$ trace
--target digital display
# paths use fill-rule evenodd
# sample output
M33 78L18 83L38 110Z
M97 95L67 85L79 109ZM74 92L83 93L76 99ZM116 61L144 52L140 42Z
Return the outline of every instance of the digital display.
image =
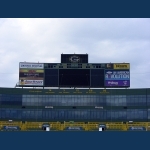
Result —
M89 87L90 85L90 69L60 69L59 72L59 86L64 87Z

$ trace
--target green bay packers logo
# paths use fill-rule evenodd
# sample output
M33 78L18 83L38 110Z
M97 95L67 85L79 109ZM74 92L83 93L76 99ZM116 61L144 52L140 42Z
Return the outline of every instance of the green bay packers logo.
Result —
M71 56L69 59L69 61L76 63L80 61L80 58L77 56Z

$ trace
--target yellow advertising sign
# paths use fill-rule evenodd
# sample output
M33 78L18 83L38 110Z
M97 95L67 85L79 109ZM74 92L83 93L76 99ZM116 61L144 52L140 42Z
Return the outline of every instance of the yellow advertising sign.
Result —
M124 63L120 64L114 64L114 69L130 69L130 64L127 64Z
M19 72L22 73L44 73L44 70L31 69L20 69Z

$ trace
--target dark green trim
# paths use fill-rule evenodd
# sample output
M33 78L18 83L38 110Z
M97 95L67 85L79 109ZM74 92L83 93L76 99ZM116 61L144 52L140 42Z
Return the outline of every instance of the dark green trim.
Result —
M149 96L150 95L150 91L149 87L148 89L36 89L30 88L32 89L20 88L0 88L0 94L17 94L22 95L20 94L31 95L105 95L103 96L110 95L142 95L146 95L146 92Z

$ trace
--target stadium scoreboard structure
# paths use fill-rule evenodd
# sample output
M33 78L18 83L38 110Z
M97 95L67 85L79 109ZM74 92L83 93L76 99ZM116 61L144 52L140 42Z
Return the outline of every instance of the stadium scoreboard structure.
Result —
M61 54L61 63L40 63L20 62L19 65L19 86L22 87L69 87L90 88L123 88L130 87L130 64L128 63L88 63L88 54Z

